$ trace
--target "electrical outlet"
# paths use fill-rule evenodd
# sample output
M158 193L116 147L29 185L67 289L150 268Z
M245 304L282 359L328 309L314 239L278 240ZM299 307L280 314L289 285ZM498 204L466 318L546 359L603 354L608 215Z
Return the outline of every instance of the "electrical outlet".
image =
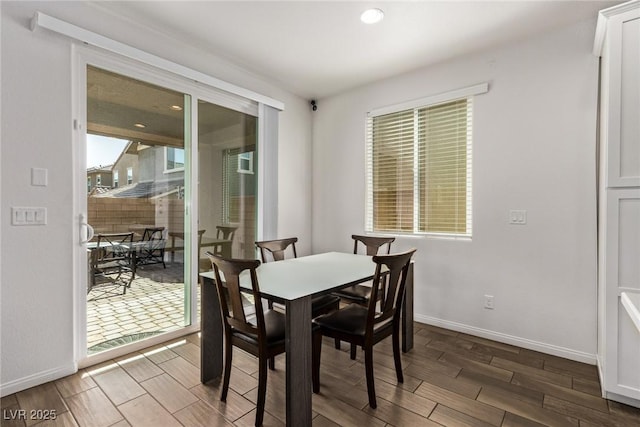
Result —
M485 295L484 298L485 298L484 303L484 308L493 310L494 308L494 297L491 295Z

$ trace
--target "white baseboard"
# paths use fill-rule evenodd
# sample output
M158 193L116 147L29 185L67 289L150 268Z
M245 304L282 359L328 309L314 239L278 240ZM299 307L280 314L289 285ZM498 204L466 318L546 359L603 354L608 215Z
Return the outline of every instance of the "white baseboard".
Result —
M78 369L76 363L70 363L70 364L37 373L12 381L7 382L0 385L0 396L3 397L44 383L48 382L76 373Z
M640 408L640 400L629 397L615 393L609 392L605 392L605 398L611 400L626 404L627 405L632 406L638 408Z
M589 364L595 365L597 360L596 355L554 345L527 339L477 327L427 316L415 314L413 319L418 322L440 327L508 344L576 361Z
M136 351L199 331L199 323L185 328L160 335L111 350L101 352L91 357L87 357L78 363L72 363L31 375L6 383L0 384L0 395L2 397L70 375L75 373L80 369Z

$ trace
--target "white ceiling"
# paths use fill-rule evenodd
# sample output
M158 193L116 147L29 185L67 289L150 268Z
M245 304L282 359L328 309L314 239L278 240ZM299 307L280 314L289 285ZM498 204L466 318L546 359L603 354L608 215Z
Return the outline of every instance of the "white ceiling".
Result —
M100 7L209 51L249 70L279 82L281 86L307 99L324 97L358 86L464 55L505 44L572 23L596 18L598 10L617 4L622 1L538 1L531 1L305 1L274 2L270 1L201 1L197 2L169 1L101 2ZM360 22L359 16L368 6L384 9L385 19L379 24L367 25Z

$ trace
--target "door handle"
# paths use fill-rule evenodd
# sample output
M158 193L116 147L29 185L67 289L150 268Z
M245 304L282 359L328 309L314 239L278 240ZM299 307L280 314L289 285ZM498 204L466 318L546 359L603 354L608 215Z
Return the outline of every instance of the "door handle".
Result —
M93 227L85 221L85 217L84 214L80 214L80 236L82 236L84 231L83 228L86 229L85 238L80 237L80 243L83 244L88 242L93 238L95 233Z

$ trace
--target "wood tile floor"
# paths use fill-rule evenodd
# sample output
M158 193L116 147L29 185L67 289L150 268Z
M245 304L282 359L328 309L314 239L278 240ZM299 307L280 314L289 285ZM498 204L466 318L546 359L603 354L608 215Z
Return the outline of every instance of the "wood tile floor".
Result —
M333 349L333 341L325 340L322 354L321 393L313 396L313 426L511 426L573 426L584 427L607 426L640 426L640 409L601 399L596 367L431 326L416 324L414 349L403 356L405 383L396 384L391 347L388 341L378 344L374 355L378 408L374 411L368 406L362 353L359 349L357 361L350 361L346 344L341 351ZM219 383L204 385L199 382L199 338L196 334L83 370L74 375L2 398L2 426L171 426L250 426L254 423L257 380L257 363L255 358L235 349L230 393L226 404L219 401ZM276 370L269 372L264 426L284 426L284 356L276 358ZM50 415L54 410L57 417L55 421L23 420L20 414Z

